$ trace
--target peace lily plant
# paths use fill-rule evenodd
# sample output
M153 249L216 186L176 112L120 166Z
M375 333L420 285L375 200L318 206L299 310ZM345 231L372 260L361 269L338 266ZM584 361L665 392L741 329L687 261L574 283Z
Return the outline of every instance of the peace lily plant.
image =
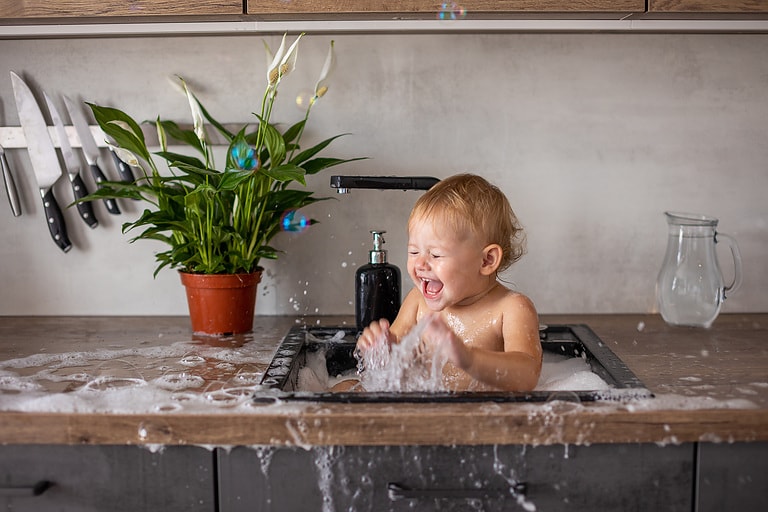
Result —
M274 56L265 42L268 61L266 87L255 123L233 133L211 116L180 76L179 81L192 111L193 129L183 129L173 121L157 119L155 123L161 151L150 152L139 124L122 110L89 104L100 127L114 142L113 148L121 159L144 172L134 183L106 182L85 200L108 198L128 198L146 201L151 205L138 219L123 225L123 232L142 229L130 242L141 239L160 240L170 248L156 254L157 266L155 276L164 266L190 273L215 274L249 273L260 269L261 258L276 259L279 251L270 245L271 239L282 230L294 230L317 221L306 220L297 210L322 199L305 189L288 187L295 182L306 187L305 176L315 174L327 168L358 159L342 159L317 156L339 135L326 139L307 149L301 149L300 144L312 107L328 91L327 80L335 62L333 40L303 119L281 132L271 119L280 84L295 67L300 36L286 49L286 36ZM206 125L206 121L227 141L228 147L225 166L217 169ZM167 150L170 140L193 148L200 156L190 156ZM161 173L153 157L164 159L171 173Z

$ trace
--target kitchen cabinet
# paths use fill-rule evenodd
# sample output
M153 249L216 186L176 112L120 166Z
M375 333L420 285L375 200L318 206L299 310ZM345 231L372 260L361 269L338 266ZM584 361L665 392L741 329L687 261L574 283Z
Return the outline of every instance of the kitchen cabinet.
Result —
M144 447L103 445L0 445L0 510L43 512L125 511L160 510L165 512L216 511L213 451L194 447L168 446L154 454Z
M765 500L768 493L768 443L701 443L698 447L698 494L698 512L714 512L729 510L744 512L765 510Z
M385 446L281 447L238 447L230 451L218 450L220 512L300 510L360 510L383 511L416 510L424 511L477 510L567 510L634 511L657 510L690 512L693 508L694 443L661 447L655 444L600 444L589 446L550 445L546 446Z
M768 13L768 3L764 0L648 0L648 13L683 13L687 14L698 13L727 14L734 13L739 14L762 13Z
M15 0L0 0L0 18L70 18L146 16L197 15L243 15L243 9L242 0L196 0L192 2L181 2L177 0L104 0L96 3L91 0L26 0L22 2Z
M344 2L337 2L330 0L300 0L289 2L282 0L247 0L246 14L279 16L294 15L325 15L397 17L417 18L422 17L435 18L439 13L446 17L457 16L469 13L473 18L517 14L552 13L620 13L645 12L645 0L464 0L456 2L438 2L422 0L352 0Z

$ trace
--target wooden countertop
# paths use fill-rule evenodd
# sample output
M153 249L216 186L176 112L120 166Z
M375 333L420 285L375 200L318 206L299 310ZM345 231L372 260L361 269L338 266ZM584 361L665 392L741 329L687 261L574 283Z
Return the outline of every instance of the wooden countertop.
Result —
M244 358L228 365L219 364L202 374L207 390L223 380L222 375L254 375L264 370L280 340L297 319L286 317L257 317L254 334L216 342L191 336L186 317L0 317L0 396L0 444L190 444L212 446L272 444L278 445L493 444L581 444L635 442L670 444L697 441L725 442L742 441L768 441L768 314L721 315L710 330L667 326L658 315L598 315L542 316L542 323L587 323L656 396L652 399L582 404L556 402L532 404L518 403L390 404L267 403L230 408L213 405L192 412L161 407L135 411L106 404L90 408L46 412L45 408L20 410L14 405L30 391L5 384L33 370L16 363L34 357L111 349L127 362L136 353L152 356L145 350L183 343L219 351L235 351ZM303 318L308 325L349 325L352 319L344 317ZM55 398L74 389L52 387L41 398Z

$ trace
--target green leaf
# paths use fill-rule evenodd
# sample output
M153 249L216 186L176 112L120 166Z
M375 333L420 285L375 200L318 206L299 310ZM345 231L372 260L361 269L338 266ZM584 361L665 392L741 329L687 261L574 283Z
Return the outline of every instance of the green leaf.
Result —
M340 134L333 137L329 138L306 150L301 152L292 159L291 163L298 165L312 157L327 147L331 142L340 137L347 135L348 134Z
M300 166L305 169L307 175L313 175L324 169L338 165L350 162L367 159L367 157L359 157L355 158L346 159L332 158L317 158L307 161Z
M304 185L306 185L304 169L292 164L285 164L269 169L261 169L260 172L279 182L285 182L296 181Z
M178 167L180 164L184 164L188 168L194 168L201 172L207 171L204 163L200 160L198 158L173 152L162 151L154 153L167 161L169 165Z
M285 160L286 154L286 147L284 139L278 130L272 124L266 124L264 134L264 143L267 149L271 166L278 166Z
M159 124L161 125L167 136L179 142L181 142L194 148L203 155L205 155L205 149L197 136L193 130L185 130L178 126L178 124L172 121L164 120L159 120Z
M295 140L301 133L306 122L306 119L305 119L298 122L286 130L283 135L283 138L286 144L287 145Z
M253 171L246 171L248 170L239 171L231 170L223 174L218 186L218 190L234 190L241 184L253 176Z
M113 139L117 145L130 151L147 160L151 159L147 148L142 129L136 121L122 111L116 108L99 106L91 103L86 103L92 111L97 122L104 133Z

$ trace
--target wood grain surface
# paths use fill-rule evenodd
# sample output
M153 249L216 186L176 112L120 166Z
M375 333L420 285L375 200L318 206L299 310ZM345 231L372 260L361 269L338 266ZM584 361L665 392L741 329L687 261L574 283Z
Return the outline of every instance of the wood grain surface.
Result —
M264 444L282 445L493 444L574 444L644 442L671 444L695 441L768 441L768 314L721 315L711 329L669 327L656 315L542 316L543 323L587 323L657 397L623 403L608 402L527 404L521 403L376 404L278 403L255 404L248 413L238 412L125 414L0 412L0 443L239 445ZM86 350L109 343L159 344L192 338L184 317L5 317L0 319L0 360L56 351ZM297 319L288 317L258 317L250 342L274 347ZM351 325L351 317L303 318L308 325Z

